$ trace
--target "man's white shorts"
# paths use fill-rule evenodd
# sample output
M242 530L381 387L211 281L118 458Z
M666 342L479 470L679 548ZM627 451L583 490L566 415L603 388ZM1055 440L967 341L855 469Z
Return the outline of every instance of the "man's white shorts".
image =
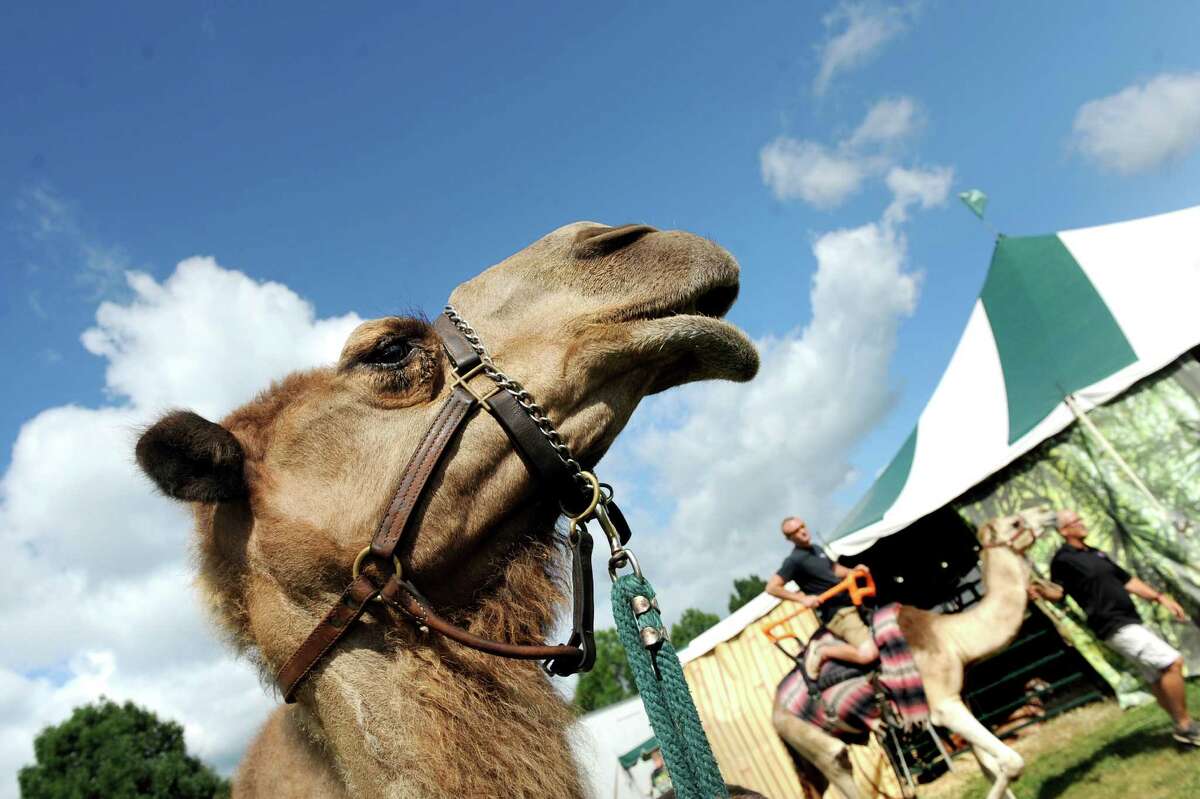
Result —
M1130 624L1120 628L1105 640L1108 645L1134 663L1145 680L1150 683L1155 683L1160 679L1162 672L1180 658L1181 654L1157 635L1141 624Z

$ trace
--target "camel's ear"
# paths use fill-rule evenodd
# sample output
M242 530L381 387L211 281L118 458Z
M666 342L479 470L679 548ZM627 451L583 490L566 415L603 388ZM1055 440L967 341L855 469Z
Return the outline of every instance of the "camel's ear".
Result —
M978 528L976 536L979 544L986 547L994 544L998 537L996 530L996 519L991 519L983 524Z
M246 497L247 491L243 470L244 455L240 444L228 430L189 411L173 411L162 418L141 435L136 447L136 457L140 467L166 495L181 500L212 503Z

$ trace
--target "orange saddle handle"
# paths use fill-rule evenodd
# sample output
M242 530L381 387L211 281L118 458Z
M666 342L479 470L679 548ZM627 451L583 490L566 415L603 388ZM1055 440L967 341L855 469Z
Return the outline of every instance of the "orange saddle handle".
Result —
M876 585L870 572L864 568L856 566L836 585L819 595L818 602L823 603L843 592L848 592L853 605L860 607L864 598L874 597L876 593ZM859 584L860 577L863 582Z
M861 567L854 567L841 581L818 596L818 604L822 604L840 593L848 592L853 605L860 606L865 598L876 596L876 585L870 572ZM781 640L798 637L793 631L776 632L778 628L805 612L808 608L804 608L760 628L772 643L777 643Z

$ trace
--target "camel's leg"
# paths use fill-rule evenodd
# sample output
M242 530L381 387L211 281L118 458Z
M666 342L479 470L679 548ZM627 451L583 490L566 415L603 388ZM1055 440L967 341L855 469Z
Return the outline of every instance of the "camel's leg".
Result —
M994 783L998 779L1001 772L998 761L992 755L980 748L972 746L972 752L986 778ZM1011 790L1012 789L1005 789L1005 799L1017 799Z
M1024 767L1024 762L1019 754L1003 743L972 715L959 697L942 701L932 710L931 717L935 724L943 726L960 735L972 746L978 756L982 753L991 758L995 768L995 781L986 799L1000 799L1008 794L1008 784L1019 777Z
M776 708L772 716L773 725L780 736L800 757L806 760L822 773L829 782L839 790L846 799L862 799L855 783L847 746L842 742L811 724L800 719L784 709Z

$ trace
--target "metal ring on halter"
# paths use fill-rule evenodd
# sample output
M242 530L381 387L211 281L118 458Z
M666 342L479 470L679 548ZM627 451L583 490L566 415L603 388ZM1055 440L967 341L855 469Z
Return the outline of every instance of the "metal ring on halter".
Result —
M371 547L368 544L356 557L352 566L352 580L356 580L359 576L362 564L371 551ZM393 555L393 562L396 576L398 581L402 573L402 567L398 556ZM383 601L377 594L373 599L377 602Z
M579 472L591 485L592 495L588 505L583 511L577 514L570 511L560 504L560 508L564 516L568 516L570 520L570 525L572 532L583 522L590 518L596 510L601 498L600 483L593 473L586 471Z
M643 578L637 558L631 550L619 546L614 552L609 561L609 570L610 578L614 581L617 579L616 570L626 565L631 565L634 574L640 579Z

